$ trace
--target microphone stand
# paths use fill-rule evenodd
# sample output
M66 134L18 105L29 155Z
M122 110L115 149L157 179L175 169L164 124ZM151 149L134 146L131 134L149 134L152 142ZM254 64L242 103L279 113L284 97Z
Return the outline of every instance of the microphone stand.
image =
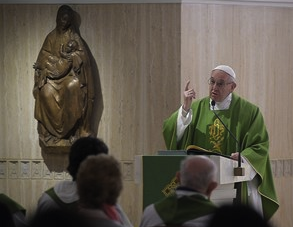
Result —
M222 124L228 132L236 142L236 148L238 151L238 166L234 168L234 176L245 176L245 170L242 166L241 168L241 154L239 150L240 150L240 146L238 141L234 135L229 129L226 125L214 110L215 102L216 101L212 100L211 103L213 111L213 112L217 118L218 119L219 119Z
M238 150L238 166L236 167L234 167L234 176L244 176L245 174L245 170L242 166L241 168L241 157L240 146L238 141L234 135L229 129L226 125L214 110L215 102L213 99L211 102L213 112L215 115L220 121L224 126L228 132L233 138L236 142L236 153ZM233 203L236 204L242 204L242 195L241 197L242 191L242 183L240 182L236 182L234 187L236 188L236 198L235 198Z

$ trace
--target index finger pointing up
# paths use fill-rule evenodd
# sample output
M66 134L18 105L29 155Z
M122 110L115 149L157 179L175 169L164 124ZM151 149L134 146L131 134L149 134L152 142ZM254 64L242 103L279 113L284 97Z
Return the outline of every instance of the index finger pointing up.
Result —
M189 80L186 84L185 89L185 91L189 90L189 86L190 82Z

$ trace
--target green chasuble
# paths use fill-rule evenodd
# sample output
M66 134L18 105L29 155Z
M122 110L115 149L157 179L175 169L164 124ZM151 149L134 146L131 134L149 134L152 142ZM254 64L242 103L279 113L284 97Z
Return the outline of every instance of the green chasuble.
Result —
M178 111L172 114L169 118L164 121L163 128L163 135L167 149L174 150L182 150L186 149L188 145L196 145L209 150L227 155L240 150L241 154L250 164L256 172L259 180L258 192L261 196L264 215L265 219L270 219L279 207L275 190L268 151L269 149L269 138L262 114L258 107L233 93L232 96L232 101L228 110L215 110L218 115L237 139L240 143L238 148L235 140L229 134L225 128L210 109L210 98L208 97L193 102L191 108L193 112L192 121L185 131L181 140L177 142L176 133ZM242 188L246 188L244 184Z

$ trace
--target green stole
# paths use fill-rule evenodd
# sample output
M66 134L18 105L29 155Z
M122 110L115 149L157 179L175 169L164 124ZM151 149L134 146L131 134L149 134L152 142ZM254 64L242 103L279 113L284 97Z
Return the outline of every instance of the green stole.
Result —
M25 216L26 212L26 209L19 204L18 203L7 196L5 194L1 193L0 196L0 201L6 205L10 211L11 213L15 213L19 211L23 213Z
M217 207L209 200L205 198L201 195L196 194L196 195L177 197L175 193L169 196L154 204L156 210L159 215L166 225L181 225L187 221L195 219L203 216L208 215L213 213Z
M65 203L59 198L55 192L53 187L49 189L46 192L58 205L60 208L68 210L72 210L75 209L77 205L77 201L70 203Z
M260 183L258 187L258 191L261 196L264 216L268 220L275 213L279 206L275 190L268 151L269 149L269 138L263 118L259 108L253 104L235 94L232 94L232 101L228 110L216 110L221 119L235 136L240 143L240 148L237 150L237 143L229 134L225 128L210 109L210 98L208 97L196 101L192 103L193 116L192 121L185 131L181 140L177 142L176 132L178 111L174 112L169 118L164 121L163 126L163 135L167 149L172 150L184 150L189 145L196 145L206 149L228 155L240 149L242 155L250 164L256 172ZM247 203L247 186L245 182L242 185L242 194L241 196L243 203Z

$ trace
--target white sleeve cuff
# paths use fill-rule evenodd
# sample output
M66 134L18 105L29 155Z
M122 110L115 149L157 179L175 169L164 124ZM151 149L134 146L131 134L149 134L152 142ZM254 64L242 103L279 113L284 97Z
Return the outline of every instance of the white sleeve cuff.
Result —
M184 133L185 130L191 122L192 120L192 109L191 109L187 112L184 109L183 111L182 105L179 109L178 113L177 122L177 141L179 141L182 137ZM186 112L187 113L186 116L185 117L183 116L182 111Z

